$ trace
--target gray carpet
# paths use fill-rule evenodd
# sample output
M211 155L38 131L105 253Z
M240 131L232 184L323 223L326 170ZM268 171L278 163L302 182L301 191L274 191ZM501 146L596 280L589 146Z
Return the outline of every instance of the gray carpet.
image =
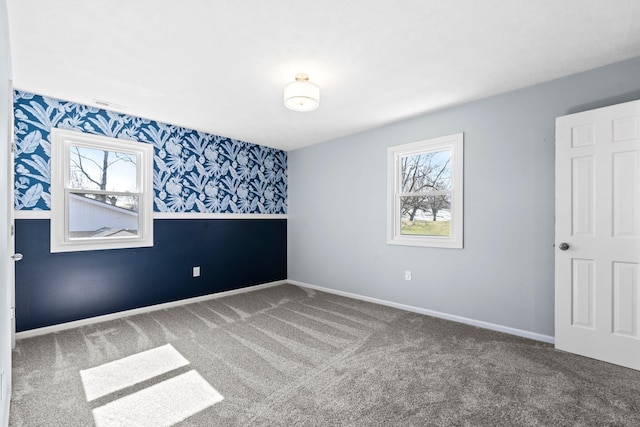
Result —
M551 426L640 426L640 372L557 351L550 345L338 296L284 285L18 341L13 357L13 393L10 416L10 426L92 426L95 422L92 411L117 403L194 370L225 398L176 424L184 426L387 426L391 425L494 426L546 425ZM170 343L189 364L88 401L79 372ZM149 410L141 404L139 411Z

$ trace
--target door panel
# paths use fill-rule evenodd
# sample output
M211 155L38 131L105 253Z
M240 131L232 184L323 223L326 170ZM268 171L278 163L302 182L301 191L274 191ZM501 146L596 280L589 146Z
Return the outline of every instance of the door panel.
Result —
M572 284L572 325L593 328L594 310L594 266L593 260L573 259Z
M589 236L593 235L594 226L593 222L594 216L594 196L595 182L593 166L593 156L585 156L572 159L572 168L573 172L572 181L572 234Z
M639 190L638 175L638 153L634 151L628 152L614 153L613 158L613 233L615 237L638 237L638 231L640 219L640 215L638 203L640 199L636 196Z
M640 100L562 117L556 119L556 304L556 348L640 370L640 291L638 281L638 267L640 257Z
M638 309L640 305L638 301L638 295L637 268L638 264L634 263L627 263L615 262L613 266L613 289L614 293L613 308L613 333L634 338L640 338L638 334Z

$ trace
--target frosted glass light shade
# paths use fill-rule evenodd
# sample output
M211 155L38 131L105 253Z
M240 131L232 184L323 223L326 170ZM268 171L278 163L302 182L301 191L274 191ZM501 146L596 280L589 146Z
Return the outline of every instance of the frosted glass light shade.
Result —
M307 74L296 74L296 80L287 84L284 89L284 105L291 110L304 112L316 110L319 105L319 87L315 84L309 81Z

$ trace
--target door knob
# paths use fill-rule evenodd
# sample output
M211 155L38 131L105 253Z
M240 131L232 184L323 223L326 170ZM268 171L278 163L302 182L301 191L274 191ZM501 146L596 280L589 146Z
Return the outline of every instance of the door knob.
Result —
M19 261L23 259L23 255L21 253L17 253L13 255L12 254L11 259L15 261Z
M563 251L565 251L569 249L570 245L568 243L564 242L563 242L559 244L559 249Z

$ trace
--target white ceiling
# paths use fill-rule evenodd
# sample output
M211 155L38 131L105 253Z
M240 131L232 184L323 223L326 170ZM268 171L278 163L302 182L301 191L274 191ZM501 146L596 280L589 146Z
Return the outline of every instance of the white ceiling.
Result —
M7 0L15 88L95 106L95 99L111 102L117 111L281 149L289 150L328 140L445 107L501 93L640 55L640 1L636 0L293 0ZM307 113L291 112L283 106L283 86L299 72L306 72L321 89L320 109Z

